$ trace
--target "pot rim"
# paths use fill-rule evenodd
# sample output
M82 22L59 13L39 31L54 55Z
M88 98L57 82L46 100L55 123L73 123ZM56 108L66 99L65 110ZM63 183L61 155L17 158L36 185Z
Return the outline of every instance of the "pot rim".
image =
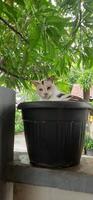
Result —
M61 109L59 108L68 109L84 109L93 110L93 109L92 105L87 102L75 102L71 101L67 102L59 101L34 101L32 102L23 102L19 104L17 108L20 109L40 108L50 108Z

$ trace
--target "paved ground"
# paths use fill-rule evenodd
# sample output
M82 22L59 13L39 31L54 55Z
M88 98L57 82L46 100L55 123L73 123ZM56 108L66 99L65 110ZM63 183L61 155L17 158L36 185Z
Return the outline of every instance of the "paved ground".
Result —
M14 151L19 152L27 152L27 150L25 140L24 133L19 134L15 135L14 144Z

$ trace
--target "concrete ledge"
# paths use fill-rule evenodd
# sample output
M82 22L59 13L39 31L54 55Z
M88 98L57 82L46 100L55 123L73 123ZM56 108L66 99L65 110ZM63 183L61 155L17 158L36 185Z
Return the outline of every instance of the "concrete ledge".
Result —
M13 200L13 183L7 183L3 181L0 181L0 200Z
M15 185L14 183L14 199L12 200L93 200L93 194L77 192L64 190L56 188L45 187L37 186L28 185L20 184L16 183Z
M62 169L52 169L40 168L34 167L28 164L21 164L21 163L16 161L15 163L9 165L8 164L6 177L7 181L19 183L29 184L37 186L44 186L62 189L64 190L68 190L81 192L88 193L93 193L93 158L91 157L82 157L81 159L81 163L77 167L73 167Z

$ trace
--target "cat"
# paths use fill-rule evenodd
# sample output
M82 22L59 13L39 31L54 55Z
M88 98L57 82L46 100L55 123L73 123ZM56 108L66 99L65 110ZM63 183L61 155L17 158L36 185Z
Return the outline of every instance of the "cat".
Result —
M38 96L39 94L40 100L47 101L82 101L83 99L77 96L72 95L70 94L66 94L62 92L60 92L57 88L54 83L53 77L50 77L44 80L35 80L31 82L35 85L37 92Z

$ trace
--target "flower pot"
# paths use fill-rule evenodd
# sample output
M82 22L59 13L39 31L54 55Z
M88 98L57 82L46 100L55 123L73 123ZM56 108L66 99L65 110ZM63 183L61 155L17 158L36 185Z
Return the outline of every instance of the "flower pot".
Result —
M24 128L27 147L30 160L30 162L34 164L34 165L48 167L67 167L79 164L82 151L83 147L85 131L86 123L88 115L88 109L91 109L91 106L89 104L81 102L49 102L41 101L39 102L27 102L19 104L18 109L22 110L23 119L24 123Z

